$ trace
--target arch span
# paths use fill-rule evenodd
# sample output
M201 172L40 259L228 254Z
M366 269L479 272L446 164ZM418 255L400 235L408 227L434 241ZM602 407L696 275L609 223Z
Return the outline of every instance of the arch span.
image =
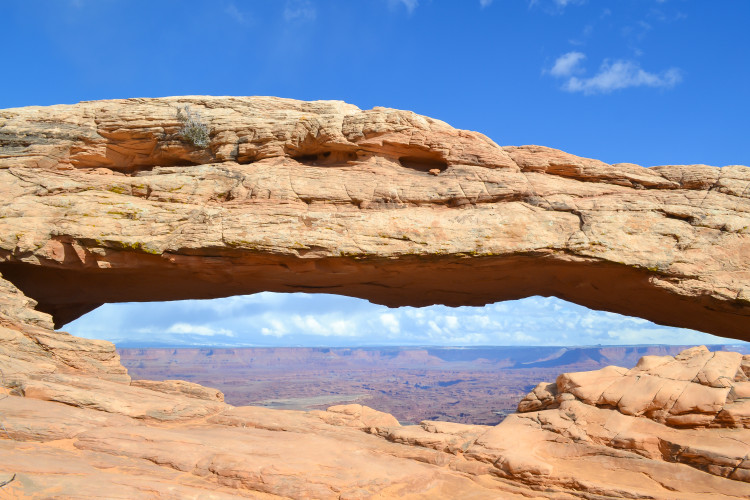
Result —
M59 327L104 302L209 298L264 291L314 291L362 297L384 305L477 305L535 295L553 295L586 306L750 341L750 168L743 167L611 165L538 146L500 147L481 134L454 129L445 123L404 111L380 108L365 111L338 101L303 102L272 98L183 97L89 102L76 105L4 110L0 115L0 140L4 141L0 169L0 272L51 314ZM199 108L211 131L211 144L203 150L181 141L175 107L186 104Z

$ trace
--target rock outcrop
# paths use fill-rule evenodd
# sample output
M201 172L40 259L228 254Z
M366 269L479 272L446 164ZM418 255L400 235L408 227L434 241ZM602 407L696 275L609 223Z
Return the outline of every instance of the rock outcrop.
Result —
M642 416L673 427L750 427L750 383L747 376L750 371L750 356L732 352L711 352L702 346L684 351L677 356L644 356L632 370L612 366L596 371L562 374L553 384L541 383L519 404L518 411L523 412L559 407L562 402L576 399L587 404L607 408L615 408L624 415Z
M516 432L551 432L547 439L574 444L582 443L635 453L646 458L686 464L715 475L750 483L750 384L747 377L750 372L750 356L732 352L711 352L702 346L686 350L676 356L646 356L631 370L611 366L597 371L561 374L555 383L541 383L519 403L519 413L504 421L506 428L517 427ZM524 459L534 456L533 450Z
M58 327L105 302L207 298L263 291L313 291L359 296L384 305L476 305L534 295L553 295L584 305L749 341L750 337L750 169L743 167L611 165L538 146L500 147L480 133L457 130L444 123L409 112L383 108L363 110L339 101L304 102L266 97L177 97L86 102L70 106L34 107L0 110L0 272L53 316ZM211 133L208 148L198 148L180 136L176 108L187 104L200 113Z

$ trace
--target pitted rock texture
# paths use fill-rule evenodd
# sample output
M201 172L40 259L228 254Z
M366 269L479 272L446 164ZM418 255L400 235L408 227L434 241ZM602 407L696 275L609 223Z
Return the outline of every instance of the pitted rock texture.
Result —
M712 167L704 165L642 167L630 164L611 165L539 146L501 147L480 133L454 129L441 121L385 107L366 110L338 101L305 102L266 97L176 97L85 102L80 104L0 110L0 272L51 314L58 327L105 302L208 298L266 291L324 292L356 296L389 306L434 304L475 305L535 295L553 295L593 308L639 316L663 324L685 327L750 341L750 168L743 166ZM200 149L180 138L176 107L190 104L210 128L210 146Z

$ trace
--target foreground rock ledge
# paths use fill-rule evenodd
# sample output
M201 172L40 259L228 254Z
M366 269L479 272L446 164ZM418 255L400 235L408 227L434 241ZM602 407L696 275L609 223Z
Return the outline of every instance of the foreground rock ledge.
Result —
M366 110L338 101L305 102L267 97L177 97L86 102L70 106L34 107L0 110L0 272L62 325L105 302L208 298L266 291L324 292L355 296L391 306L436 304L475 305L535 295L553 295L593 308L639 316L662 324L685 327L750 341L750 168L743 166L712 167L703 165L643 167L630 164L611 165L538 146L500 147L482 134L455 129L442 122L405 111L382 108ZM211 129L209 147L199 149L180 137L176 109L189 104Z
M632 371L612 366L599 371L562 374L555 383L541 384L519 404L519 411L495 427L429 421L402 427L393 416L356 404L332 407L325 411L297 412L227 405L218 391L181 381L131 382L112 344L52 331L51 317L34 309L34 302L0 276L0 482L10 481L0 491L8 498L152 498L175 499L231 498L410 499L514 499L635 498L696 500L746 498L750 487L750 356L692 348L675 357L645 356Z

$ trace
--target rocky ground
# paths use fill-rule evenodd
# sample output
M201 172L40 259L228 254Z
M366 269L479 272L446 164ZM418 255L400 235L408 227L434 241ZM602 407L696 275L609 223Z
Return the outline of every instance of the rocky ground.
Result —
M611 366L598 371L561 374L555 383L541 383L519 405L519 410L496 427L425 421L418 425L401 426L393 416L359 405L334 406L324 411L301 412L227 405L219 391L180 381L132 382L111 343L77 338L51 329L51 317L33 310L34 303L6 280L0 280L0 367L3 373L0 406L0 481L10 481L0 489L5 498L394 498L602 498L615 497L673 499L746 498L750 487L750 356L695 347L675 356L646 356L631 370Z

